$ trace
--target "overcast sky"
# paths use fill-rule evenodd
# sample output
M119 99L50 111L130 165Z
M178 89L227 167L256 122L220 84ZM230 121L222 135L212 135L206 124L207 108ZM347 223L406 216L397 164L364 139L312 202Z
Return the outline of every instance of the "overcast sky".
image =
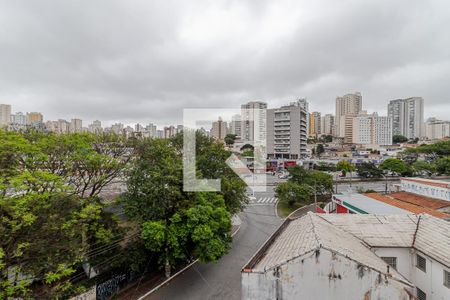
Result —
M0 103L10 103L15 111L42 111L45 119L80 117L87 123L97 118L108 124L116 121L166 124L181 123L182 108L235 108L250 100L262 100L275 107L305 96L310 103L310 110L333 113L336 96L355 91L362 92L364 109L384 115L389 99L422 96L425 100L425 116L450 119L450 2L446 0L387 0L365 1L360 0L224 1L159 1L31 0L0 0Z

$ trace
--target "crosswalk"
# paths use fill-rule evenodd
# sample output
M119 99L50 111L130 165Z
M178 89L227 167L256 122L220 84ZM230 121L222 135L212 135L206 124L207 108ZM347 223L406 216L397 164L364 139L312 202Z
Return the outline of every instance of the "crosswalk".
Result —
M260 198L253 199L249 201L249 204L273 204L277 202L277 198L275 197L258 197Z

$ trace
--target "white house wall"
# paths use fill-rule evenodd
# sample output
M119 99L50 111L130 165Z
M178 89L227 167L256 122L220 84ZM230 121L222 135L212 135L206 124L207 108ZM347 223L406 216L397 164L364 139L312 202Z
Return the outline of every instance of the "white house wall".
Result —
M285 300L294 299L333 299L342 300L360 299L364 300L377 299L410 299L404 288L408 286L402 284L366 267L361 266L357 263L338 254L333 254L326 249L322 249L316 254L315 252L295 259L274 270L270 270L263 274L259 273L242 273L242 299L281 299Z
M414 250L410 248L377 248L372 250L378 257L397 257L397 271L419 288L426 293L427 299L438 300L446 300L450 299L450 289L443 284L444 274L444 270L450 272L450 268L448 268L423 253ZM426 273L416 267L416 254L420 255L426 259Z

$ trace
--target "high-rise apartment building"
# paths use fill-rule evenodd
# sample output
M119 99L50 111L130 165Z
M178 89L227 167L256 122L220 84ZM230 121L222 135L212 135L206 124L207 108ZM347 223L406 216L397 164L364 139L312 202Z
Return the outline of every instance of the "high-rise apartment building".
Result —
M42 123L43 121L43 117L42 113L38 112L28 112L27 115L27 122L30 126L31 125L34 123Z
M242 131L241 130L242 127L241 126L242 123L240 114L235 114L237 115L233 115L232 118L230 125L230 133L236 135L236 139L240 140L241 138Z
M175 126L171 125L171 126L164 127L163 132L163 137L166 138L166 139L171 137L175 135L176 134L176 130Z
M321 118L321 134L326 135L334 135L333 128L335 124L334 119L334 115L330 114L327 114L322 117Z
M243 141L252 142L256 139L260 141L265 140L266 136L266 115L267 103L258 101L253 101L245 104L241 105L241 116L242 120L241 127L241 138Z
M403 99L391 100L388 106L388 116L392 118L393 126L393 135L402 135L410 139L419 138L424 136L424 131L423 127L424 119L424 102L423 98L419 97L410 97L412 98Z
M70 133L70 127L71 123L63 119L59 119L58 121L59 133L61 134L65 134Z
M384 116L378 116L379 115L375 114L370 115L360 115L352 118L352 144L373 145L392 145L392 119L388 117Z
M313 112L309 114L309 136L312 137L316 137L320 135L321 133L321 113L319 112Z
M346 119L345 116L348 115L356 115L361 114L362 110L362 95L358 92L351 94L347 94L341 97L336 97L336 114L335 116L336 130L338 134L341 134L343 131L342 127L345 126ZM338 136L343 137L342 134Z
M11 105L7 104L0 104L0 127L5 127L9 125L11 121Z
M72 133L81 133L82 131L82 121L83 120L74 118L75 119L71 119L69 130Z
M18 112L14 114L11 114L11 120L10 127L14 130L25 130L27 125L27 123L26 114L25 116L22 112Z
M102 125L100 120L95 120L90 124L89 123L88 127L89 132L96 134L102 133L103 131Z
M177 133L182 133L183 131L183 127L184 129L183 125L177 125L176 130Z
M216 121L212 123L211 136L217 140L224 140L225 137L227 133L227 122L225 122L219 117L218 121Z
M429 118L425 124L425 136L429 139L434 140L441 139L446 137L450 137L450 121L446 121L438 120L435 118Z
M308 111L306 110L307 104L305 101L297 101L287 106L283 106L279 108L271 109L267 109L267 153L269 158L299 159L307 154L308 118Z
M116 123L112 125L110 131L111 129L111 132L119 135L123 134L124 129L124 125L121 123Z
M147 133L149 137L157 137L157 126L152 123L150 123L146 126L145 130Z
M137 132L143 132L144 130L144 126L138 123L135 125L135 127L134 131Z

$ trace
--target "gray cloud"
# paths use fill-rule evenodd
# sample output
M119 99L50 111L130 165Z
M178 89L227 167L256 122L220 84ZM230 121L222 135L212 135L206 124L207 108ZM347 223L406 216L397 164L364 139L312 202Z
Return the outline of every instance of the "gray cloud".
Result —
M447 118L450 110L449 82L450 74L450 37L449 33L450 5L445 1L404 0L400 1L323 1L110 1L19 1L0 0L0 103L12 103L14 111L42 111L47 119L80 117L87 121L99 119L109 122L117 121L166 124L180 122L183 107L236 107L245 101L259 99L267 101L272 107L289 102L297 97L307 97L313 110L333 113L335 96L361 90L365 109L383 114L390 99L421 95L426 101L426 115Z

